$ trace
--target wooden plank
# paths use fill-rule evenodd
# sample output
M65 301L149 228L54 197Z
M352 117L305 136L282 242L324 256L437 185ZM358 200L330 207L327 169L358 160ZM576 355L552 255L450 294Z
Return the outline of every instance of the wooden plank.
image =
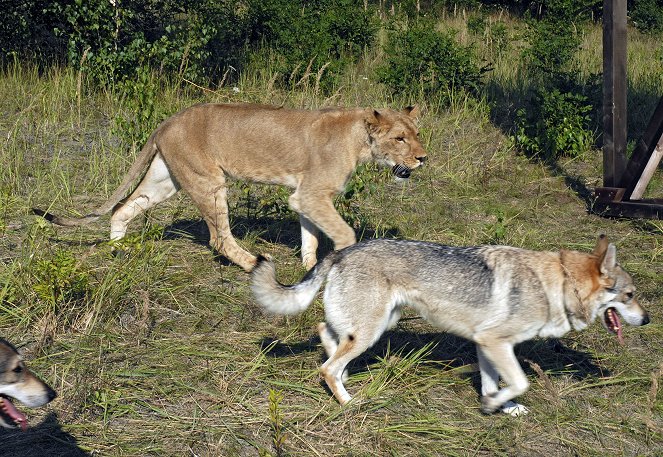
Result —
M637 200L641 199L647 186L649 183L663 157L663 135L659 140L645 167L630 196L630 200Z
M626 0L604 0L603 5L603 171L603 187L618 187L626 167L627 114L626 107Z
M609 202L597 200L592 209L593 213L606 217L629 218L663 219L663 200L644 200L623 202Z
M625 199L640 198L631 196L639 180L647 166L651 161L651 157L659 140L660 140L663 134L663 97L661 97L657 106L642 136L636 144L633 153L621 180L620 187L626 188Z

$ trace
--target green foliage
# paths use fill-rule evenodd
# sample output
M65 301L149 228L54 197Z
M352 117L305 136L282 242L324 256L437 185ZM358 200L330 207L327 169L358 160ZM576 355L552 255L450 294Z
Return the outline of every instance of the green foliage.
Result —
M534 78L546 84L557 80L568 71L568 66L580 46L580 38L571 22L556 20L545 20L531 23L528 30L527 39L530 47L524 52L524 56L527 61L530 73Z
M377 69L378 78L389 87L394 94L402 94L447 97L454 90L477 91L481 84L481 76L488 68L479 66L472 47L464 47L456 42L452 31L441 32L436 30L433 24L421 21L406 29L393 32L385 48L386 60L385 64Z
M374 194L378 187L379 183L379 172L374 164L362 164L357 169L351 180L347 183L346 187L342 193L336 197L335 202L336 209L346 222L355 229L359 229L366 226L368 222L359 208L359 202L368 196Z
M54 305L72 300L79 300L85 297L88 291L89 275L86 271L82 269L78 261L70 251L58 250L51 257L47 258L38 259L34 266L34 277L35 281L33 289L39 298Z
M640 0L629 2L633 4L630 9L630 17L635 27L641 32L653 34L661 32L663 29L663 2L659 0Z
M159 225L147 225L142 231L138 232L130 233L121 239L117 240L109 240L108 244L113 251L119 251L123 252L134 251L139 251L143 250L148 242L162 239L164 234L164 228Z
M316 78L323 88L329 87L347 64L360 56L373 41L377 25L370 10L364 9L361 4L352 0L319 0L315 2L309 2L285 0L249 0L247 18L250 44L268 46L277 56L274 66L281 76L280 81L292 85L307 82L309 78Z
M114 134L129 146L134 147L143 145L157 126L167 115L163 110L163 106L156 103L156 96L158 88L158 80L147 65L140 65L135 70L135 78L126 79L120 83L120 92L123 104L123 115L115 117Z
M587 98L581 95L555 89L551 91L542 90L536 94L532 109L529 114L523 109L519 110L516 125L516 130L513 138L515 145L524 151L529 155L552 159L562 156L577 157L589 150L593 143L593 135L589 129L591 105L587 105Z
M283 393L279 390L270 389L268 398L269 402L269 421L271 429L272 438L272 442L275 452L275 456L278 457L285 455L284 450L284 445L286 437L283 424L283 420L281 410L281 403L283 399Z
M67 42L67 59L72 65L79 66L97 83L104 85L120 82L133 77L137 66L149 64L152 68L192 80L199 80L208 77L227 61L223 59L236 49L237 27L230 25L238 22L231 4L227 2L217 2L210 0L195 0L183 4L174 1L134 0L111 2L107 0L65 0L54 2L47 8L48 12L62 18L61 24L55 28L55 33Z

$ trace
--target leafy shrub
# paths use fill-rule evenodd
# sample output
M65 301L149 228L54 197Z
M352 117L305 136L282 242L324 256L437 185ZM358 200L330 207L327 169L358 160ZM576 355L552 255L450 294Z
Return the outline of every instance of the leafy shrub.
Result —
M635 27L641 32L654 34L663 30L663 2L656 0L640 0L638 1L632 1L632 6L630 9L630 17Z
M529 155L545 158L556 158L562 156L576 157L586 152L593 145L593 134L589 129L591 105L586 104L587 98L581 95L555 89L551 91L542 90L537 93L529 117L524 109L519 110L516 125L516 132L513 137L515 144Z
M405 30L395 32L390 38L385 48L386 58L385 64L377 69L378 78L390 88L393 93L416 94L422 93L427 96L448 94L455 89L474 91L479 89L482 75L488 68L478 66L476 57L471 47L464 47L455 41L453 31L441 32L434 29L433 25L423 21Z
M365 10L361 4L352 0L320 0L313 2L282 0L248 0L247 20L248 41L257 47L266 45L277 54L276 70L282 75L281 82L295 84L309 77L316 77L324 87L329 87L333 80L351 60L359 57L366 47L372 43L377 28L371 10Z
M212 0L195 0L183 3L174 1L134 0L111 2L107 0L62 0L51 3L46 10L51 14L62 18L54 32L67 42L67 60L74 66L81 66L94 81L105 85L123 81L133 77L137 66L149 64L153 69L176 74L187 79L197 80L208 78L226 62L223 57L231 55L237 47L243 33L236 31L241 25L230 2L216 2Z
M565 21L542 20L530 24L528 36L529 48L525 51L525 55L531 75L535 78L552 84L568 71L568 65L580 46L580 39L571 22Z
M83 299L88 291L89 276L87 272L81 269L77 260L71 252L65 251L58 251L50 258L37 260L34 270L35 281L33 288L39 298L54 305L71 300Z

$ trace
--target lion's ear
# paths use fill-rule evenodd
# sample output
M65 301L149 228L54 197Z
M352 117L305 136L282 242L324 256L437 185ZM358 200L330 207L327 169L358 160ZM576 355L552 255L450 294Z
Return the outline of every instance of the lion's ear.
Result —
M405 108L401 111L403 114L407 115L416 120L418 120L421 114L421 112L418 106L416 105L412 105L414 106L409 106Z
M365 120L366 125L373 131L377 130L378 126L380 125L383 120L384 116L377 111L378 110L373 110L372 112L368 114Z

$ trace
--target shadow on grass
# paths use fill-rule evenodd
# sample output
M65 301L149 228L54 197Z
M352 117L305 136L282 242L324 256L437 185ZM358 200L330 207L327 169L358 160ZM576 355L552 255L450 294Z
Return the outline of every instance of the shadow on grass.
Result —
M257 218L234 217L231 222L233 236L240 241L246 237L255 234L263 241L273 244L281 244L299 252L301 240L301 234L299 222L291 218L283 219L276 219L263 217ZM200 245L209 247L209 229L203 219L188 219L186 220L179 220L165 227L163 239L168 240L187 238ZM389 238L400 238L400 231L396 228L392 227L379 230L369 225L363 225L355 230L358 239L370 239L378 237ZM333 243L323 234L318 251L318 259L322 258L333 249ZM229 261L219 254L216 259L224 265L231 265Z
M517 113L519 109L523 109L527 112L532 112L535 108L530 104L535 88L526 82L520 86L507 89L495 83L491 83L486 86L486 93L491 105L490 121L502 131L504 135L509 137L513 135L517 121ZM634 143L641 138L658 103L660 94L657 86L653 85L636 88L630 83L627 88L627 114L628 121L627 142ZM587 103L592 106L588 128L596 134L594 147L600 149L602 145L603 114L602 81L599 77L594 77L584 84L576 81L568 81L568 87L560 86L561 90L581 94L587 97ZM584 177L580 175L574 176L562 167L555 157L528 156L529 160L544 164L554 176L562 177L567 185L583 202L587 212L592 212L595 202L593 191L584 184Z
M29 428L24 432L13 430L0 429L0 456L15 457L80 457L89 456L90 454L79 448L75 438L61 428L55 413L51 413L38 425Z
M430 352L423 360L430 362L440 362L441 369L452 369L478 363L474 342L450 334L433 332L425 333L395 330L386 332L377 343L347 365L349 374L367 371L369 367L389 354L399 354L403 356L412 351L416 351L428 345L432 347ZM564 375L580 380L588 378L610 376L610 371L602 367L595 361L590 353L567 348L559 339L543 339L523 342L515 347L515 353L524 371L530 376L536 374L525 360L536 363L545 372L552 376L556 376L563 371ZM326 357L320 345L320 340L317 335L303 342L292 344L284 344L273 338L264 338L259 345L268 357L285 357L306 352L320 351L323 361ZM478 370L471 374L473 386L480 393L480 382Z

